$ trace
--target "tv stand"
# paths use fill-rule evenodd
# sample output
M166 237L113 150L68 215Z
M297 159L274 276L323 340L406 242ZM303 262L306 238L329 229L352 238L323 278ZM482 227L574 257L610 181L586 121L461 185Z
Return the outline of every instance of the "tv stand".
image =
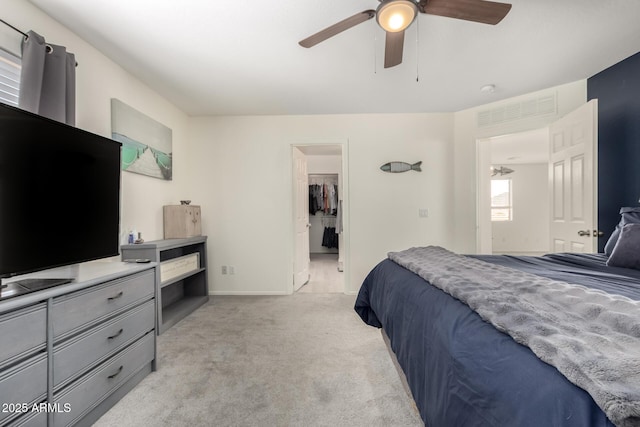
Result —
M0 400L4 404L12 404L0 410L0 426L90 426L156 367L155 300L157 264L130 264L106 261L75 264L72 269L77 273L73 283L56 286L0 301ZM49 278L59 274L51 272Z
M70 283L75 279L71 278L29 278L12 282L23 287L30 291L34 291L44 289L51 287L60 285Z
M2 300L18 296L45 289L73 282L74 278L27 278L4 283L3 282L0 291L0 300Z

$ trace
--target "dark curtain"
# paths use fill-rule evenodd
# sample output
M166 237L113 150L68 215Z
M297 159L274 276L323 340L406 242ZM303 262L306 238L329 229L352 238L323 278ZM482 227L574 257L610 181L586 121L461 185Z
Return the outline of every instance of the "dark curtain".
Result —
M65 47L46 43L44 37L30 30L22 45L22 66L20 86L19 106L28 111L71 125L75 125L75 71L76 63L74 54L67 52Z

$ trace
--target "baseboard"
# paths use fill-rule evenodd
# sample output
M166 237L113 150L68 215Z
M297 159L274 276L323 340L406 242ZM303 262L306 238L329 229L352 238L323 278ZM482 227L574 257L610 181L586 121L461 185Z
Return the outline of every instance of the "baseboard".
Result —
M288 293L281 291L247 291L225 290L215 290L217 291L210 290L209 293L210 296L244 296L242 295L251 296L282 296L291 295L294 293ZM354 296L358 294L358 291L349 290L351 291L344 291L343 293L346 295Z
M287 293L283 291L248 291L226 290L210 290L209 295L213 296L234 295L259 296L266 296L287 295L291 295L291 293Z

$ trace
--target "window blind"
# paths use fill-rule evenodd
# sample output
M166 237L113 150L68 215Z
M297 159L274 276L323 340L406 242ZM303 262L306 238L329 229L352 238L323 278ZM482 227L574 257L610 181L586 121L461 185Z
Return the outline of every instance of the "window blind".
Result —
M21 60L16 56L1 49L0 50L0 102L14 106L18 106L21 65Z

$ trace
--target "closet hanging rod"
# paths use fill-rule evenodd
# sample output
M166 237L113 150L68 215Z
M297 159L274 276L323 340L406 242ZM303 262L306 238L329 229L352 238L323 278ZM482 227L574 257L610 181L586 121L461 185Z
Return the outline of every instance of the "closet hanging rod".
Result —
M26 38L28 38L28 35L24 32L12 25L2 19L0 19L0 23L1 22L15 31L21 34Z

